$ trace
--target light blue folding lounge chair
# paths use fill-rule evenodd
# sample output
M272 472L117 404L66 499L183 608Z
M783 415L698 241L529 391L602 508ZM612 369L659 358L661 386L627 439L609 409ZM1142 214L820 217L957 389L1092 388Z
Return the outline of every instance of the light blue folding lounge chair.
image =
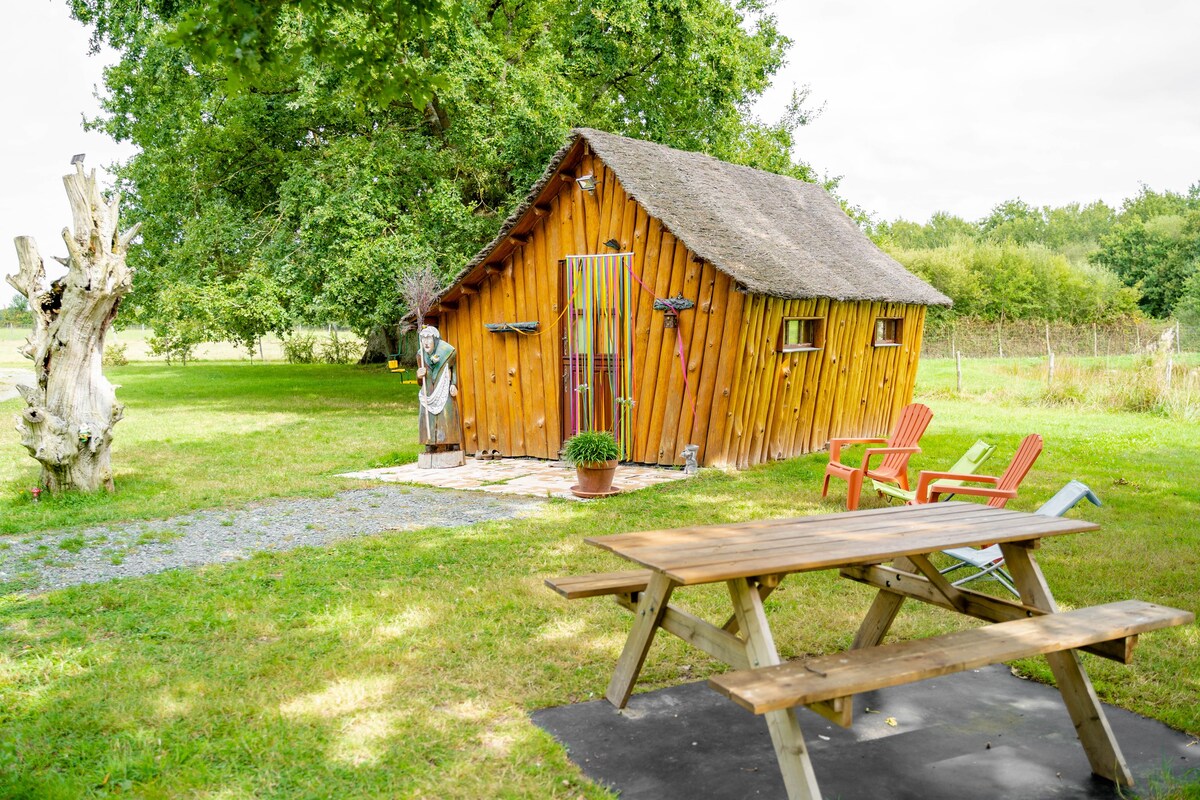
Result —
M941 551L959 562L940 571L944 575L966 567L975 568L975 572L952 583L957 586L991 575L1015 596L1020 597L1010 575L1003 569L1004 559L1000 546L996 544L983 549L967 547ZM1063 516L1080 501L1086 497L1093 505L1100 506L1101 502L1096 495L1088 486L1077 480L1072 480L1033 513L1040 515L1059 517Z

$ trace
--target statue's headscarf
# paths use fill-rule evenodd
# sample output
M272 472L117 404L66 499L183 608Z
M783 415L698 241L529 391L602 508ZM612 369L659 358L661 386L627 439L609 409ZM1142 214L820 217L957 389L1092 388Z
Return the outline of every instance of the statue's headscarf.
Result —
M426 386L433 386L440 382L444 368L456 352L453 346L441 339L439 330L432 326L426 326L419 331L419 339L422 343L421 352L421 357L427 371ZM432 352L424 352L423 341L429 337L436 341Z

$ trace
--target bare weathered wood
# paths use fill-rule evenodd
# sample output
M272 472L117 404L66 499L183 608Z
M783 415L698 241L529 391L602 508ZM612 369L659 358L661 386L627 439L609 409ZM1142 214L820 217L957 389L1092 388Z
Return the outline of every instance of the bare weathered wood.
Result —
M710 679L711 686L753 712L762 714L828 699L875 690L1034 655L1062 653L1092 643L1188 623L1195 619L1193 613L1140 601L1130 600L997 624L933 637L827 655L770 667L727 673ZM1113 774L1098 773L1117 781ZM1063 698L1071 705L1067 690Z
M721 662L738 669L749 668L745 650L745 643L735 635L701 618L675 607L667 607L660 624L661 628ZM618 596L617 603L631 610L636 610L636 604L622 596Z
M585 541L648 567L667 572L676 583L687 585L716 582L743 575L796 572L859 564L879 563L912 554L926 553L961 546L977 546L989 541L1012 542L1096 530L1096 524L1072 518L1045 517L953 501L945 503L875 509L831 516L818 516L590 537Z
M1077 652L1067 651L1047 653L1047 659L1093 772L1121 785L1133 786L1133 778L1090 680L1084 671ZM1010 573L1024 603L1052 613L1047 618L1061 617L1049 587L1029 548L1002 542L1001 547ZM1126 634L1135 634L1152 628L1129 630ZM1112 640L1117 636L1104 637Z
M821 795L794 708L787 708L767 713L766 719L789 800L818 800ZM757 588L744 577L727 581L739 627L746 635L745 652L752 671L777 665L781 663Z
M67 274L47 287L43 262L32 237L17 237L18 273L8 277L8 283L28 299L34 320L33 334L19 351L33 362L37 391L23 393L28 407L16 417L16 428L26 449L42 466L41 482L49 491L114 489L111 465L112 428L123 417L123 405L116 401L114 388L101 373L105 337L126 294L131 290L133 274L125 259L127 248L138 232L138 225L119 234L119 196L104 201L94 171L86 175L81 163L62 180L71 206L74 231L64 228L61 234L68 250Z
M652 574L650 570L632 570L628 571L567 576L545 580L545 585L567 599L576 599L617 594L628 594L644 591Z
M606 692L606 697L616 708L624 708L628 700L666 608L674 585L670 580L660 573L655 573L651 577L646 589L641 595L635 615L635 620Z
M844 577L877 588L887 590L888 595L901 595L990 622L1000 622L1042 615L1048 612L1016 602L957 587L962 607L956 608L925 577L896 568L875 565L846 567L839 572ZM1080 648L1085 651L1127 665L1132 663L1133 652L1138 640L1136 634L1123 639L1104 642ZM863 634L864 641L870 635L872 646L882 640L882 635ZM856 647L865 646L856 640Z

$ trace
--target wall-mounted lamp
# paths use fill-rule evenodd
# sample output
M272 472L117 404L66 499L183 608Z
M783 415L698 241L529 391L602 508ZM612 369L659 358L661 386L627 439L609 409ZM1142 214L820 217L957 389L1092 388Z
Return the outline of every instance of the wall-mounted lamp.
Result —
M616 240L612 238L604 242L604 245L609 248L617 251L620 247L620 243Z
M589 174L576 178L576 180L582 190L592 193L595 192L597 183L594 175Z

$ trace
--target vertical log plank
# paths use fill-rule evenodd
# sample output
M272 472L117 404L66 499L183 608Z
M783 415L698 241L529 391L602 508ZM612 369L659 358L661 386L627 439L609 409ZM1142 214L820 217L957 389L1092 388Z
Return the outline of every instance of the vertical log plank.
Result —
M649 456L655 463L664 464L671 463L672 457L662 452L663 430L668 408L674 403L676 415L682 389L682 373L679 366L678 343L681 329L664 329L659 355L659 359L648 440ZM681 293L688 276L688 267L691 262L689 250L677 239L671 267L671 277L669 287L664 297L673 297ZM680 389L675 389L677 382ZM679 325L685 324L680 320Z
M719 390L717 381L721 360L721 346L730 298L730 281L724 274L709 265L712 270L712 286L707 315L707 330L703 345L703 352L699 354L700 374L697 382L696 415L690 430L686 432L681 428L680 437L698 445L697 463L706 464L707 440L714 413L716 395Z
M714 402L710 418L707 439L705 443L703 464L710 466L724 465L728 463L726 452L729 433L732 429L732 403L734 392L733 380L741 357L741 348L749 321L749 304L744 293L736 291L732 279L722 273L720 277L725 287L727 301L725 322L720 340L720 351L714 388Z

